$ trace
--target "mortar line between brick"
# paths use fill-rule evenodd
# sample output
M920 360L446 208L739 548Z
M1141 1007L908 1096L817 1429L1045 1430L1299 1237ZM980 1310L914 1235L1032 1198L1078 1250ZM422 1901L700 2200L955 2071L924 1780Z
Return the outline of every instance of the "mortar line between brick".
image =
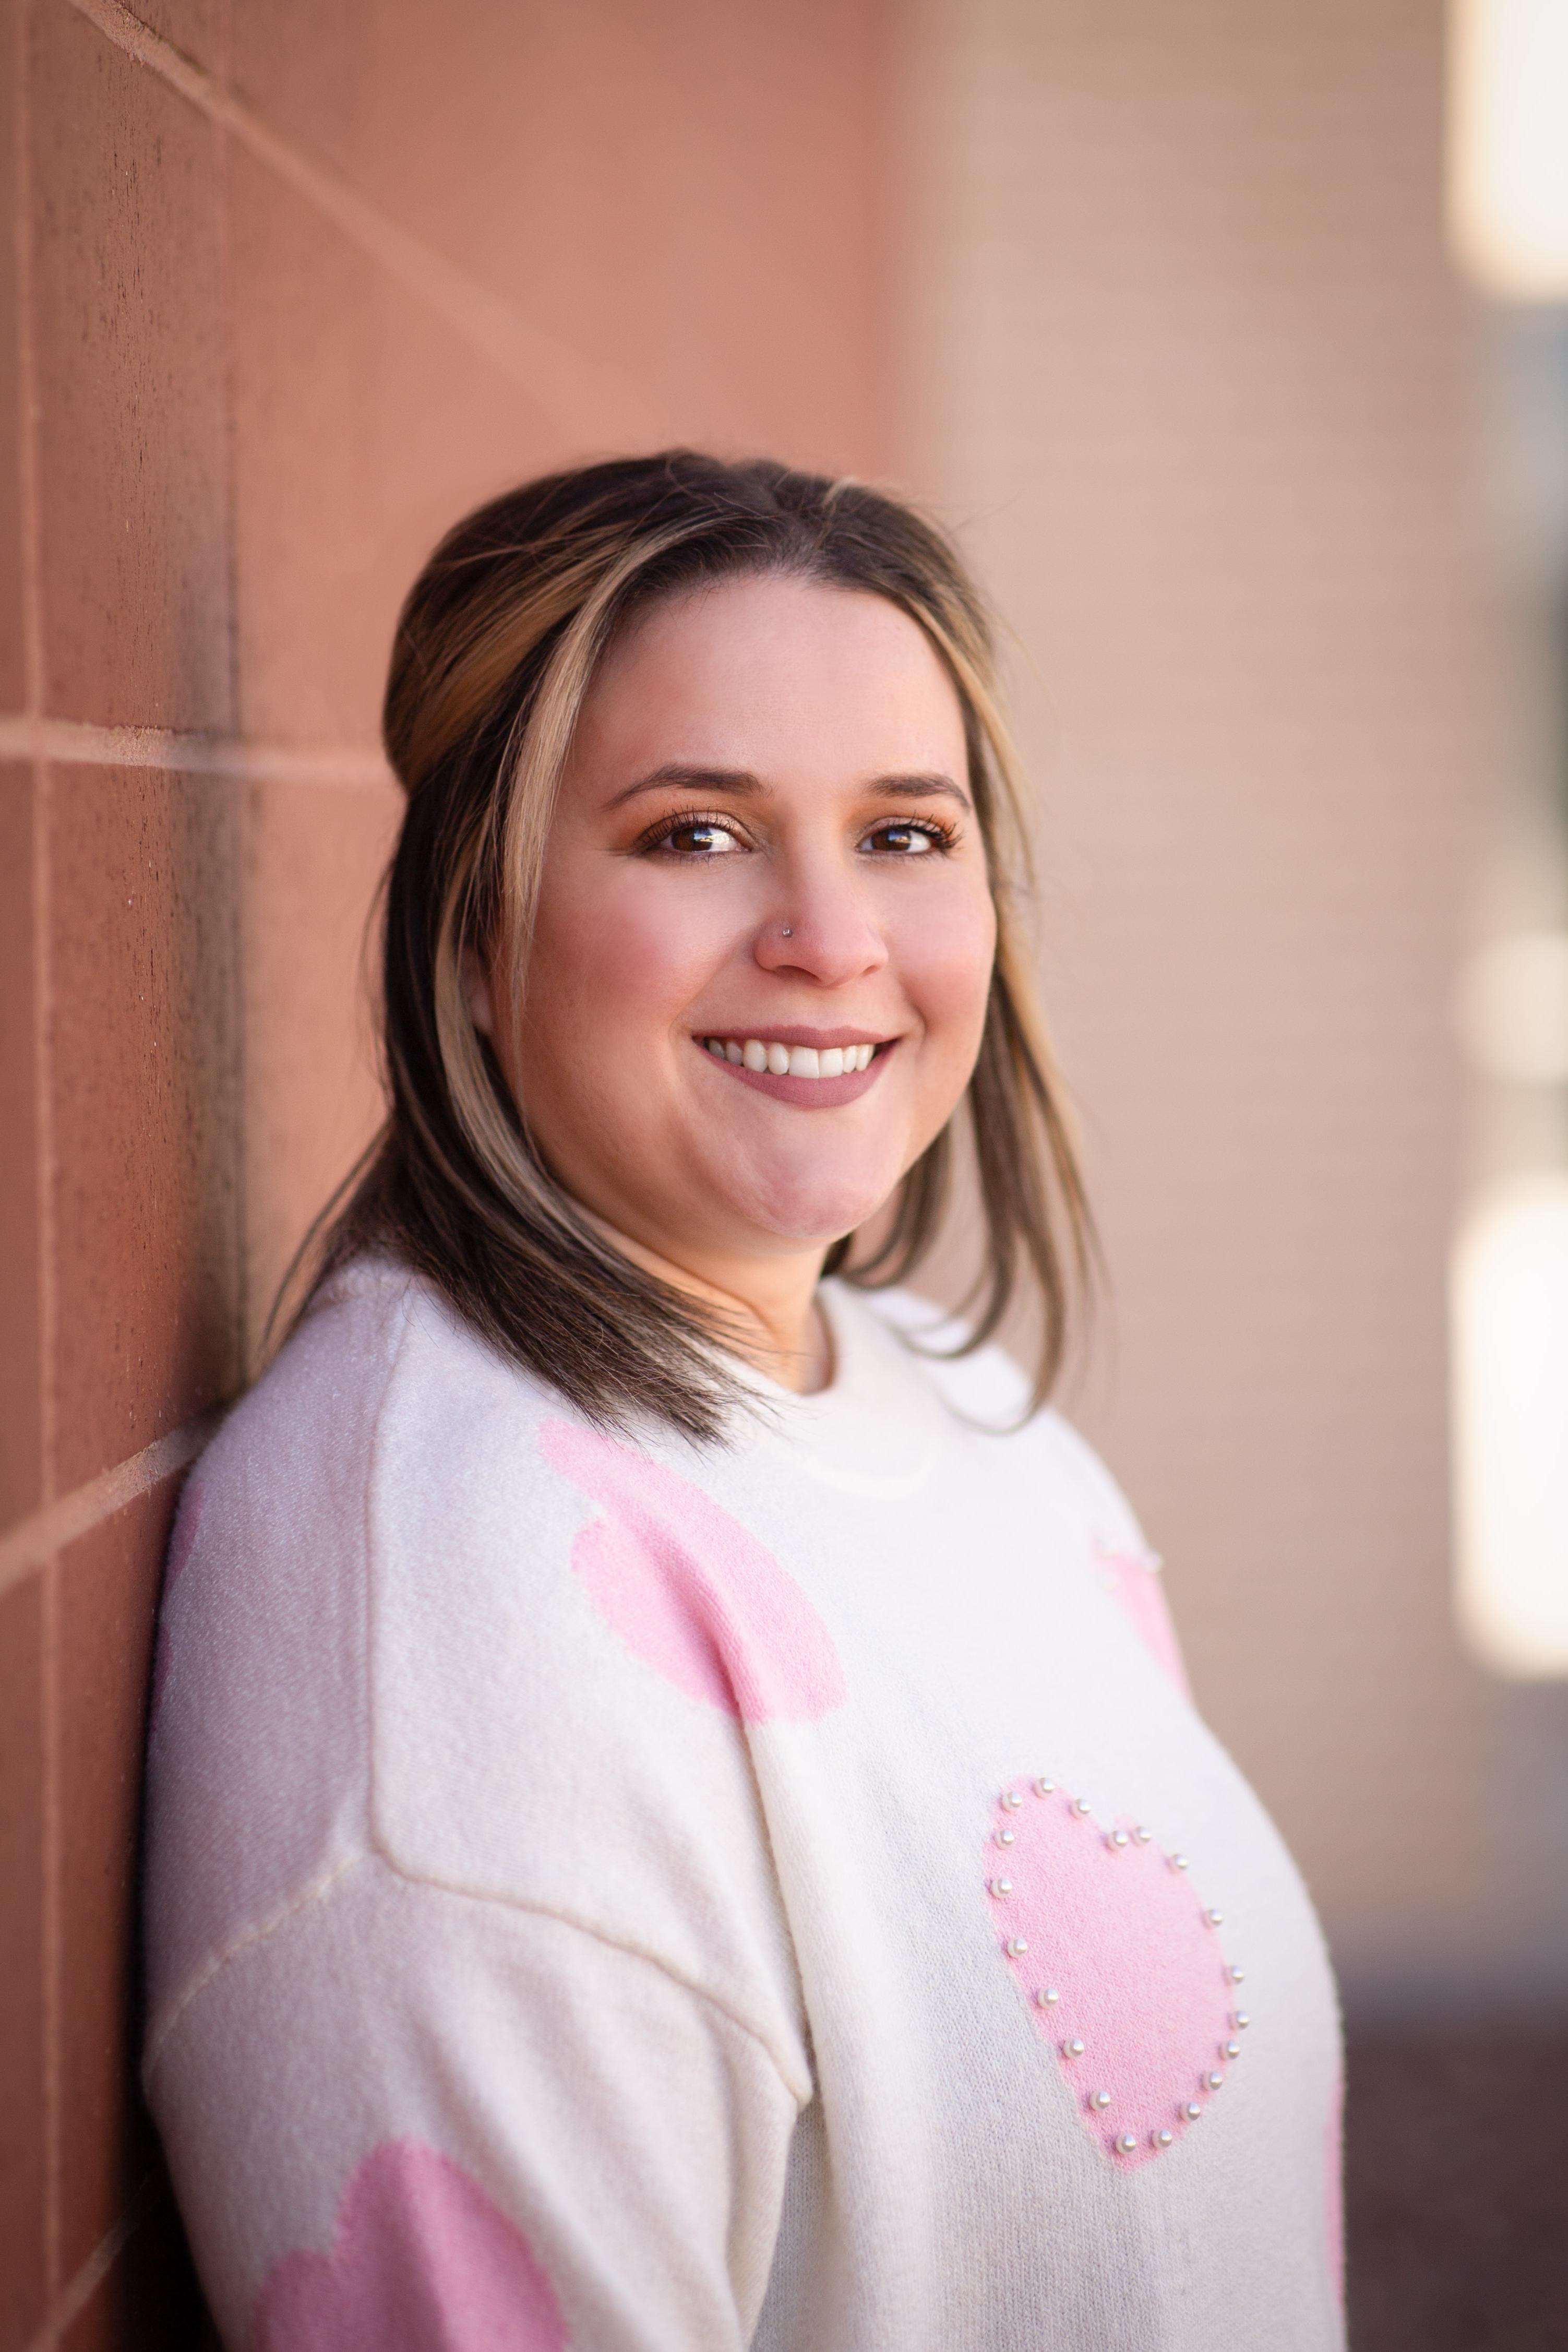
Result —
M250 1113L246 1085L248 1049L246 974L252 910L247 885L248 850L256 794L253 782L237 782L229 797L232 907L228 974L233 1086L229 1139L234 1181L234 1211L230 1234L234 1255L235 1365L250 1362L251 1273L249 1241ZM218 294L222 364L224 446L225 572L226 586L227 721L231 734L238 735L244 717L240 617L236 304L234 267L232 138L223 122L214 118L209 126L215 163L217 222L220 254ZM228 5L222 9L223 46L216 82L227 97Z
M59 2294L44 2325L26 2347L26 2352L56 2352L74 2322L87 2307L147 2214L153 2186L149 2179L135 2193L120 2218Z
M389 217L341 180L303 156L224 88L115 0L68 0L108 40L168 83L183 99L222 126L437 316L442 317L507 380L533 398L577 444L663 439L664 419L642 393L616 371L587 359Z
M67 1548L123 1509L127 1505L187 1466L204 1448L221 1423L225 1409L220 1406L204 1412L19 1521L0 1537L0 1596L34 1572L47 1569Z
M345 788L384 785L393 781L388 763L376 752L339 747L298 747L247 741L238 737L137 727L112 727L23 713L0 713L0 758L49 761L62 765L105 765L204 774L250 781L278 781Z

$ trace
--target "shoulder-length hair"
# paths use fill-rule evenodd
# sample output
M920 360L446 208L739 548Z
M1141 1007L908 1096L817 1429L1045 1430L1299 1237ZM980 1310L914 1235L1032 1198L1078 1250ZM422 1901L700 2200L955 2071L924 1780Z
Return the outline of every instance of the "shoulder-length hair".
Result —
M954 551L928 522L888 495L760 460L733 465L682 449L554 474L494 499L448 532L413 586L397 627L383 710L384 747L409 803L385 887L382 1026L389 1116L340 1208L329 1202L294 1270L311 1269L310 1289L366 1249L392 1255L425 1276L486 1339L599 1423L622 1426L648 1414L699 1439L719 1436L742 1390L724 1361L725 1331L698 1303L632 1264L591 1223L548 1167L465 1002L461 961L476 949L499 985L521 1001L546 837L579 711L608 646L650 604L729 578L777 572L887 599L924 630L949 675L963 712L971 791L998 915L998 950L978 1055L959 1116L967 1109L986 1231L967 1346L993 1335L1024 1280L1041 1306L1035 1402L1052 1386L1091 1259L1091 1228L1068 1128L1018 936L1016 899L1028 867L1012 752L995 701L992 633L981 601ZM868 1246L845 1234L828 1250L824 1271L867 1288L903 1281L931 1251L950 1192L953 1121L907 1171Z

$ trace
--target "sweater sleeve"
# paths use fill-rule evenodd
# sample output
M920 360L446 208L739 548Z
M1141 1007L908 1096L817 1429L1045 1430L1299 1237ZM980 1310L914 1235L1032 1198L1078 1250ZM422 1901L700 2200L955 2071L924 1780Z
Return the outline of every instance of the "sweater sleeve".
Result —
M752 2030L657 1962L546 1912L453 1893L409 1879L370 1854L214 1966L165 2023L146 2071L200 2272L225 2345L269 2352L552 2352L568 2346L618 2352L734 2352L750 2340L768 2281L800 2100Z
M605 1554L603 1507L553 1466L539 1434L555 1408L405 1282L355 1289L313 1315L218 1436L183 1501L166 1579L149 1759L146 2080L200 2269L227 2346L274 2352L521 2352L564 2345L608 2352L733 2352L750 2339L768 2279L797 2116L814 2096L800 1991L749 1745L739 1716L653 1666L601 1607L579 1563Z

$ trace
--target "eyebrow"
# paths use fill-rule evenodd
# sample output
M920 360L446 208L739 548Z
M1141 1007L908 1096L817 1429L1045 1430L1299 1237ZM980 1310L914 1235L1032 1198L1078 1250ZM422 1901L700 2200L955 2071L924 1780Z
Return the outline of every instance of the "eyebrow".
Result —
M658 768L620 791L606 805L614 810L643 793L663 789L705 790L744 798L766 797L769 789L752 772L672 763ZM939 772L894 772L873 778L863 789L881 798L894 799L949 798L967 810L970 807L968 796L950 777Z

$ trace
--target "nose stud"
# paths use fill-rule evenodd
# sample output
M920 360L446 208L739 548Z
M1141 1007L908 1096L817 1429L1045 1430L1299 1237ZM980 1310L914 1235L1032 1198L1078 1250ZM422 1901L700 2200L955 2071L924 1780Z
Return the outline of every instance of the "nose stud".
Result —
M793 938L792 927L786 925L782 927L782 937L786 939Z

